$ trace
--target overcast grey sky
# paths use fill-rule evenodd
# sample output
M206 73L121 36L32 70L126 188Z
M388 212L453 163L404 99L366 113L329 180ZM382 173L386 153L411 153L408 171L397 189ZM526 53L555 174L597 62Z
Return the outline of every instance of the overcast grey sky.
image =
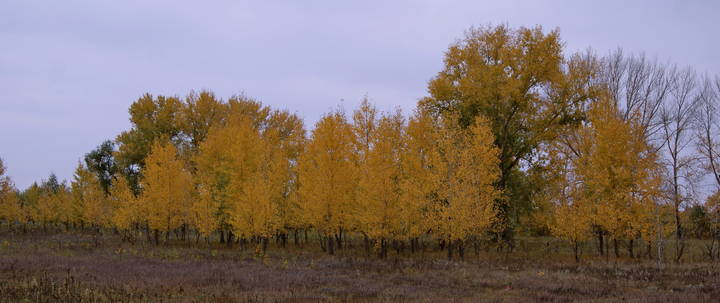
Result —
M78 159L105 139L111 139L129 127L127 107L144 93L185 96L190 90L211 89L220 97L244 93L274 107L287 109L302 116L310 125L323 113L343 103L344 108L353 108L366 93L382 110L390 110L398 105L410 112L418 98L426 94L426 82L441 68L443 52L471 26L504 23L514 27L541 25L548 30L559 27L568 53L592 47L599 55L621 46L629 52L643 51L651 57L695 67L699 71L717 74L720 70L718 57L720 18L719 1L357 1L353 4L349 1L99 1L62 1L0 0L0 153L18 187L23 188L53 172L63 179L70 179Z

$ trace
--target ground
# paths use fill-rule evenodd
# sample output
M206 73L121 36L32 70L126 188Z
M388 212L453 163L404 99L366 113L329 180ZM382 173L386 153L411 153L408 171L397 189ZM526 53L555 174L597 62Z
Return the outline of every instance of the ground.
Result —
M661 268L653 261L645 259L619 259L587 256L579 263L575 263L569 249L552 240L533 238L519 240L519 247L511 254L499 253L492 249L482 250L477 254L469 252L464 261L448 261L441 252L429 250L412 256L406 251L403 256L392 255L386 260L380 260L357 247L338 252L337 256L327 256L311 243L304 248L272 246L263 258L253 249L228 248L219 244L199 247L181 242L158 246L142 242L133 245L119 241L120 237L110 233L99 237L86 233L43 233L38 231L25 233L0 233L0 302L317 302L573 302L577 301L608 302L624 301L639 302L710 302L720 297L720 266L716 263L697 261L680 264L665 263Z

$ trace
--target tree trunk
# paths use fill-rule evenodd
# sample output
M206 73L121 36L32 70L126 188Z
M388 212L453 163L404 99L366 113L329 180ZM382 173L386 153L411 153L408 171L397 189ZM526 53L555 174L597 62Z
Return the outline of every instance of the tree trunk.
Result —
M620 257L619 252L618 241L615 237L613 240L613 246L615 257L618 258Z
M335 252L334 247L335 239L333 239L333 235L328 235L327 238L327 247L329 255L334 255Z
M447 256L449 261L452 261L453 257L453 243L450 239L448 242L447 240Z
M464 242L461 240L457 240L458 250L460 258L464 261L464 255L465 257L464 250Z
M262 240L262 251L263 257L266 254L269 240L268 239L267 237L263 237Z
M679 202L676 202L675 212L676 228L676 248L675 263L679 263L684 253L685 243L684 239L684 235L680 219L679 206Z
M335 237L336 239L337 244L337 248L338 250L342 249L342 236L343 232L341 228L338 233L337 233Z
M232 248L233 242L233 233L231 230L227 232L227 236L226 243L228 248Z
M579 241L575 240L573 242L574 255L576 263L579 263L580 259L579 254Z

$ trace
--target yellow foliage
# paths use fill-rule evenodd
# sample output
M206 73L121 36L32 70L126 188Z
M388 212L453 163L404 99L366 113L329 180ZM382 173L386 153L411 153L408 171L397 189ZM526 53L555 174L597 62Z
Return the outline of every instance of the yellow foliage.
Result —
M300 156L298 167L299 180L298 201L303 219L319 231L328 235L335 233L352 226L352 219L351 215L355 204L355 196L357 184L357 176L356 161L354 152L355 140L352 126L348 123L344 114L340 112L336 112L325 115L318 121L313 131L311 139L306 146L305 152Z
M73 180L71 184L73 199L73 209L78 221L97 226L106 226L110 223L111 213L112 209L98 180L96 174L88 170L82 163L78 163Z
M140 221L141 211L139 203L132 191L129 184L125 178L121 176L116 176L114 181L110 189L110 197L113 210L111 221L114 227L124 230L130 229L133 223L139 223Z
M582 200L589 205L593 212L592 222L610 233L617 238L634 238L647 233L655 227L653 212L660 194L661 177L655 153L651 151L644 139L641 128L632 119L628 121L621 119L615 106L606 99L602 99L593 105L589 113L590 123L579 130L579 146L580 154L575 165L578 178L583 187Z
M18 221L24 222L24 220L21 207L11 180L8 176L5 176L5 168L1 158L0 161L0 217L8 222L8 224Z
M144 206L142 210L146 212L149 228L164 232L168 232L179 227L184 223L187 223L187 213L191 201L193 186L190 173L185 169L183 161L178 158L177 150L171 143L163 143L159 140L154 143L146 160L146 167L144 171L144 178L141 184L143 191L141 199Z
M363 232L371 238L376 239L397 239L402 233L402 226L399 217L401 213L400 199L401 195L400 188L401 166L400 157L402 152L404 120L399 112L393 115L383 115L375 125L374 119L355 119L356 125L364 122L365 126L359 128L367 131L357 133L358 137L357 141L366 143L359 146L364 149L357 150L360 161L359 169L360 175L357 194L358 208L355 220Z
M404 149L401 154L402 174L402 179L400 183L400 213L397 219L401 227L401 232L407 239L417 238L432 228L429 216L429 210L434 200L434 195L438 190L440 185L439 180L433 170L435 166L434 161L440 158L437 154L435 125L432 117L425 112L416 111L415 115L410 118L405 131Z
M479 116L469 129L465 130L458 128L452 118L447 118L439 130L438 142L439 158L435 162L435 175L440 181L438 191L438 200L435 206L435 227L440 237L452 241L465 239L472 235L477 235L487 231L496 218L495 201L501 198L501 192L493 185L499 179L498 156L498 149L493 144L494 138L489 127L487 120Z

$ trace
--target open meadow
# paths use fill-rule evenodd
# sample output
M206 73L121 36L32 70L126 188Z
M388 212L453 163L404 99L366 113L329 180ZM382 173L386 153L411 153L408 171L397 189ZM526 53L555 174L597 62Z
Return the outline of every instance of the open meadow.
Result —
M337 251L336 256L328 256L315 245L290 244L283 248L272 243L264 257L251 247L241 248L237 244L231 248L220 244L201 247L180 241L158 246L141 241L133 245L121 241L119 236L110 234L100 237L87 233L47 233L32 231L27 233L1 234L0 239L0 302L539 302L572 302L579 301L602 302L711 302L720 296L720 267L718 263L705 263L700 251L690 250L687 255L688 259L697 258L694 262L679 264L667 263L660 269L653 260L587 256L579 263L573 262L572 251L566 243L548 238L518 238L518 249L508 255L491 249L468 253L464 261L447 261L445 254L432 246L412 254L406 251L399 258L393 251L384 261L355 247Z

